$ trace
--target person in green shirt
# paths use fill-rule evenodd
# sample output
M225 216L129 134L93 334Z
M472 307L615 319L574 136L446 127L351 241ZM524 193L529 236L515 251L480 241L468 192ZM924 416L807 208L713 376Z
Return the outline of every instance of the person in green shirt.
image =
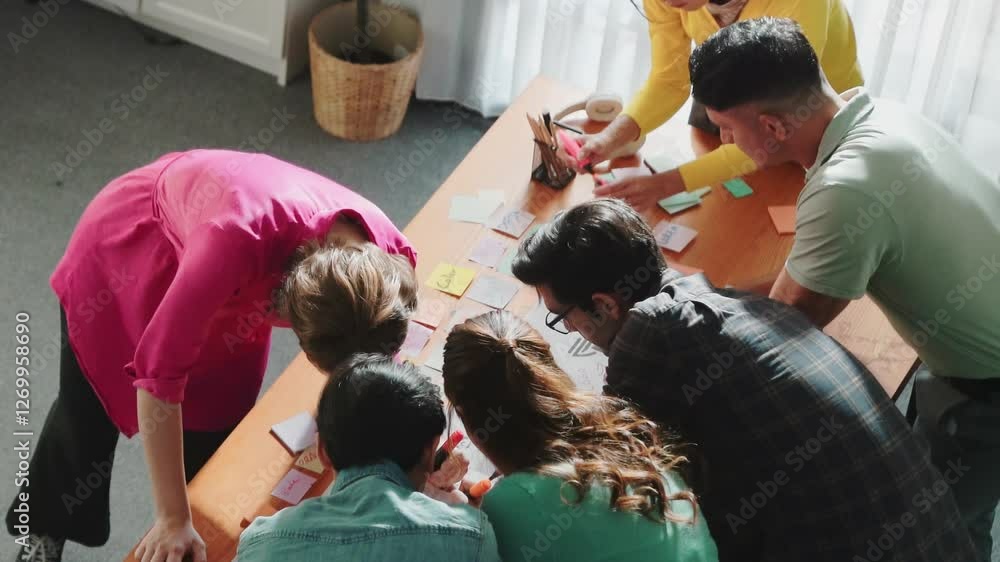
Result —
M861 87L838 94L822 72L816 54L799 26L792 21L767 18L736 23L715 34L694 51L689 64L695 99L701 101L726 142L733 142L762 165L796 162L806 170L806 183L797 200L795 241L785 267L769 290L771 298L796 307L822 328L842 312L849 302L867 294L878 304L902 338L916 350L922 363L914 384L916 432L927 438L934 462L943 473L956 467L963 476L950 485L982 559L990 559L992 522L1000 496L1000 184L975 165L955 139L931 121L899 103L874 98Z
M467 429L473 443L494 463L504 476L483 499L481 506L494 527L501 558L506 561L628 561L718 562L717 548L694 496L676 470L685 459L675 454L673 444L659 427L618 399L581 392L555 363L548 344L529 324L506 311L494 311L471 319L453 329L445 342L443 373L445 394Z

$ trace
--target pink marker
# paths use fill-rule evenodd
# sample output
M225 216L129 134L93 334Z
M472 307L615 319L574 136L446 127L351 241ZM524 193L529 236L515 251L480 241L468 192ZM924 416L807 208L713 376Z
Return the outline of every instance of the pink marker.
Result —
M570 157L577 161L578 166L589 171L589 167L591 164L590 159L580 160L579 156L582 146L581 139L572 137L565 131L559 128L557 134L560 144Z

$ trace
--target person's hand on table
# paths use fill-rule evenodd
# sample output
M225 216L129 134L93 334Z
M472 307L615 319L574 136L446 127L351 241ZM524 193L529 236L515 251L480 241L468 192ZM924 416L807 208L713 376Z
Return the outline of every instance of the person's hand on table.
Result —
M609 197L621 199L640 213L644 213L656 207L659 201L685 190L684 182L678 170L671 171L652 175L631 177L615 182L596 187L593 194L597 197Z
M182 562L186 553L191 553L193 562L207 562L206 545L194 527L189 517L186 521L172 521L165 518L158 517L154 525L138 545L135 552L135 557L142 562Z

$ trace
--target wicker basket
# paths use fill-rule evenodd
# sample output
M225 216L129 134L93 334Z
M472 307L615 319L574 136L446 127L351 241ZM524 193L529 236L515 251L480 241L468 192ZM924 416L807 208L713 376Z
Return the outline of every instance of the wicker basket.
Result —
M355 26L356 2L342 2L325 9L314 17L309 28L309 45L314 114L319 125L333 135L350 140L367 141L384 138L396 132L401 125L415 84L423 53L423 33L416 17L400 9L374 3L370 6L370 22L366 33L359 32ZM386 54L402 57L388 64L354 64L337 56L363 45L370 40L374 48Z

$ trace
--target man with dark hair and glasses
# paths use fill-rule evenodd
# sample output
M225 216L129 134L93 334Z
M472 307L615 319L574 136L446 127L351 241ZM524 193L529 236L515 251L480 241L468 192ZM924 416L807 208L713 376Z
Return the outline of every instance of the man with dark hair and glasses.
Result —
M761 296L716 288L702 275L684 277L667 267L650 229L641 216L620 200L598 199L564 211L523 241L513 263L514 276L535 288L551 313L545 321L550 327L578 332L609 356L605 391L627 398L655 420L678 431L692 461L689 479L698 496L723 561L855 561L932 562L973 560L972 544L949 491L935 495L928 510L915 498L938 486L942 476L932 467L926 447L913 434L900 412L864 365L795 309Z

